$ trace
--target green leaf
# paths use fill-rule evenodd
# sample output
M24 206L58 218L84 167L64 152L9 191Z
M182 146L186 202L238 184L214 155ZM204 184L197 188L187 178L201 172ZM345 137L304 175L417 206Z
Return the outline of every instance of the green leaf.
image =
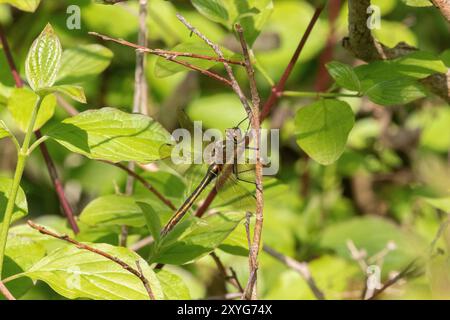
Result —
M100 300L149 300L148 295L140 279L116 263L98 254L72 246L68 246L50 253L24 274L32 279L44 281L54 290L63 296L70 299L85 298ZM123 261L137 270L136 260L139 262L145 276L148 280L151 288L157 299L164 299L161 286L155 274L146 261L127 248L113 246L105 244L88 244Z
M8 178L0 177L0 228L4 219L4 215L9 197L9 194L14 180ZM12 219L11 223L23 217L28 214L28 209L26 197L24 192L20 187L15 202L15 207L13 212Z
M399 79L387 80L375 83L370 80L362 82L363 88L363 93L373 102L382 105L387 106L401 104L405 104L426 96L426 91L421 84L418 83L415 79L405 78L397 78Z
M56 83L69 83L69 84L82 82L89 79L89 78L97 75L104 71L110 64L113 57L113 52L103 46L95 44L89 45L81 45L77 47L65 50L62 55L60 69L57 75Z
M17 88L13 90L8 102L8 109L19 127L24 133L27 130L33 110L39 97L36 93L27 88ZM41 128L48 120L52 118L55 111L56 103L56 97L53 95L47 95L44 99L39 110L34 128L33 130L35 131Z
M96 199L91 202L85 207L80 216L80 221L91 226L103 225L114 226L119 226L123 225L135 227L141 227L145 225L145 220L141 208L137 205L135 200L133 197L122 195L106 195L108 196L103 196Z
M425 198L425 201L431 205L432 206L445 212L450 213L450 197L446 197L442 198Z
M235 0L237 1L229 2L229 4L233 3L235 7L231 9L232 11L237 10L237 15L235 19L231 21L232 29L236 23L240 23L243 27L245 40L251 48L255 41L258 37L264 26L270 17L274 9L273 0Z
M400 0L404 3L409 6L416 7L428 7L433 5L431 1L429 0Z
M162 289L164 293L165 299L170 300L191 300L189 289L181 278L181 277L164 269L156 270L156 275L161 285Z
M85 95L84 90L82 87L73 85L57 85L59 86L54 86L49 88L41 89L39 92L40 94L59 93L63 94L81 103L86 103L86 99Z
M244 219L245 214L241 212L230 212L228 213L220 213L209 216L203 219L194 218L190 223L180 224L159 243L151 258L151 262L182 265L195 260L207 254L212 251L220 245L238 225Z
M171 51L178 52L189 52L194 54L210 56L215 57L216 55L212 48L205 43L196 41L189 42L178 44L178 45L171 49ZM161 57L158 57L155 67L155 76L163 78L181 72L186 71L190 69ZM177 57L176 60L183 61L205 70L209 69L218 64L216 61L211 61L202 59L198 59L185 57ZM225 58L230 58L234 55L232 52L224 48L222 48Z
M146 221L148 229L149 229L151 235L152 235L156 242L159 242L160 238L160 233L162 228L160 219L159 215L154 209L152 206L146 203L142 202L138 202L137 204L141 209Z
M297 143L309 156L322 165L328 165L336 161L342 154L346 145L348 136L354 124L354 115L350 106L345 102L337 100L321 100L298 110L295 121L297 132Z
M229 17L226 7L223 0L191 0L192 5L202 14L209 19L213 21L221 23L225 25L228 23Z
M6 86L1 83L0 84L0 105L6 105L9 98L13 89L14 88Z
M0 120L0 140L6 137L10 137L11 135L11 133L4 122Z
M59 71L62 53L62 48L60 42L51 25L47 23L47 25L40 35L33 43L28 53L25 66L26 68L26 77L31 88L35 91L52 86L56 80L56 76Z
M104 108L97 110L90 110L79 114L73 117L66 119L61 123L56 125L48 132L48 136L73 152L79 153L91 159L106 160L114 162L127 161L135 161L141 163L147 163L167 157L171 154L171 136L162 126L151 118L143 115L126 113L113 108Z
M330 74L339 86L346 89L358 92L361 90L361 84L359 78L351 67L345 64L335 61L334 61L327 64L326 66Z
M0 0L0 4L3 3L7 3L21 10L29 12L34 12L40 4L41 0Z

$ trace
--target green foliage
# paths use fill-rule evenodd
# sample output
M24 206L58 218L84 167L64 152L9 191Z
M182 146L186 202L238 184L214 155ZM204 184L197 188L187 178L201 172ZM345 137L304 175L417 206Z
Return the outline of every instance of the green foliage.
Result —
M0 0L0 4L2 3L6 3L11 5L21 10L29 12L34 12L40 4L41 0Z
M8 178L0 177L0 227L1 227L4 217L6 207L13 180ZM21 218L28 214L28 207L25 192L20 188L17 196L15 200L15 205L12 217L12 221L16 221Z
M148 117L136 114L129 114L113 108L104 108L99 110L90 110L65 120L51 128L47 135L73 152L79 153L91 159L106 160L114 162L127 161L134 161L146 163L167 157L170 153L170 135L159 123Z
M39 98L39 96L28 88L13 89L13 90L9 98L7 107L15 121L16 125L20 128L22 132L26 132L32 115L33 110ZM53 117L56 105L56 97L53 95L47 95L44 99L38 113L36 122L34 126L34 130L38 130Z
M200 55L215 57L216 55L212 48L203 42L189 42L179 44L170 50L174 52L189 53ZM189 70L185 67L163 58L159 57L155 66L155 75L159 77L165 77L170 76L179 72ZM220 63L214 61L206 60L196 59L185 57L178 57L177 60L186 62L197 67L201 69L209 69ZM224 54L225 58L230 58L234 55L232 52L224 48L220 48Z
M10 137L11 135L11 133L4 122L2 121L0 121L0 139L7 138L5 137Z
M297 112L295 121L296 125L296 138L299 145L311 158L323 165L328 165L334 162L340 157L344 150L348 136L354 124L354 117L352 109L347 103L337 100L321 100L310 105L303 107Z
M336 82L336 84L343 88L353 91L360 92L361 90L361 84L359 78L351 67L342 63L338 62L329 62L326 66L330 74Z
M434 5L428 0L402 0L402 2L403 2L409 6L418 7L428 7Z
M354 218L341 223L330 225L324 232L321 239L321 246L335 250L341 256L351 260L351 255L348 246L348 241L352 240L357 248L364 248L369 257L378 253L387 247L391 241L395 246L394 254L387 255L384 261L384 270L395 269L402 269L412 261L417 256L425 253L426 245L421 238L406 231L401 230L395 225L383 219L372 217L364 217L360 218Z
M191 299L190 293L188 288L181 278L177 275L166 270L157 270L156 275L159 281L161 286L164 293L165 299L172 300L187 300Z
M272 0L239 0L235 1L213 0L191 0L192 3L197 10L202 14L213 21L220 23L227 27L229 30L233 30L236 23L240 23L246 32L245 37L250 46L252 45L258 36L267 20L270 16L273 10L273 5Z
M49 23L37 39L33 42L32 46L29 50L25 66L26 66L26 76L29 84L33 91L37 92L42 89L50 87L55 83L57 74L60 67L62 53L62 49L60 41Z
M113 52L105 47L95 44L89 45L81 45L70 49L64 50L61 60L61 65L56 80L57 84L64 83L79 83L91 78L105 70L109 65L113 57Z
M148 300L149 298L146 290L140 279L116 263L95 253L71 246L56 250L46 256L24 274L32 279L44 281L60 294L70 299L81 298L119 300ZM131 266L137 268L135 261L139 261L144 274L148 281L156 298L160 299L164 298L159 281L153 271L145 261L133 252L125 248L116 247L104 244L91 244L96 248L117 257Z
M141 209L147 224L148 229L154 240L158 243L160 240L160 236L162 228L160 218L158 214L154 209L153 207L146 203L142 202L137 203Z
M366 95L370 100L378 104L387 106L401 104L405 104L426 96L425 88L416 80L423 79L435 73L445 73L447 68L442 60L432 54L422 51L418 51L393 60L372 62L353 69L351 67L338 62L332 62L327 65L329 73L340 87Z
M86 29L135 43L138 29L138 3L131 1L125 5L107 5L108 1L81 1L83 31L67 29L65 9L72 1L10 0L0 0L0 17L19 72L28 87L15 89L4 54L0 54L0 147L2 176L13 176L9 171L20 156L14 180L0 176L0 228L7 237L2 277L11 293L18 299L149 299L140 279L107 258L38 232L20 221L28 214L27 197L32 218L47 229L107 252L135 268L138 260L158 299L202 299L224 288L233 293L236 289L217 276L216 266L207 254L215 251L226 268L232 267L243 285L248 279L248 239L244 210L235 199L245 190L246 195L255 192L255 185L240 181L244 188L222 190L201 219L191 216L214 186L209 186L183 220L167 235L161 238L161 229L175 211L139 181L134 181L132 194L123 195L128 186L126 173L102 161L138 163L133 170L177 208L204 177L206 167L175 173L168 160L173 147L169 131L177 127L180 113L186 112L188 118L203 121L204 129L214 128L223 131L239 123L246 130L245 112L237 96L229 88L169 60L149 54L145 72L149 84L147 110L151 117L130 112L133 106L136 56L132 49L114 43L92 44L100 39L86 35ZM425 261L426 269L395 284L380 298L448 298L450 284L446 214L450 209L448 164L450 109L424 88L423 80L435 74L446 74L450 65L450 51L434 40L449 35L439 10L410 9L405 21L406 6L431 6L429 0L371 0L382 11L381 29L371 30L376 39L390 48L403 41L419 49L396 59L361 64L337 44L324 54L330 33L338 40L348 35L347 6L343 6L333 27L324 14L319 18L287 82L285 96L280 96L269 119L261 126L281 129L280 158L270 159L281 167L276 179L264 178L264 243L301 262L306 261L313 278L328 299L360 298L368 278L349 251L351 241L364 254L367 265L380 265L383 284L418 257ZM178 21L175 13L179 13L223 50L227 59L243 61L234 25L242 24L256 72L256 81L263 104L284 72L318 4L325 1L215 0L168 1L151 0L148 6L148 47L174 51L172 58L226 76L221 62L178 56L177 52L216 57L215 52ZM262 299L316 299L302 276L262 250L259 257L258 297ZM41 156L28 148L39 151L32 131L41 129L70 203L76 212L84 208L76 219L80 232L75 235L62 215ZM249 93L248 78L243 66L231 65L244 92ZM6 202L14 203L11 220L17 224L4 232ZM318 71L325 62L333 86L325 87L329 79ZM32 38L42 30L43 18L51 20L26 53ZM39 97L44 99L34 120L33 113ZM73 117L66 116L69 109L84 111ZM249 222L250 238L256 222L253 216ZM34 15L17 12L8 5L28 12L39 11ZM163 270L153 269L155 263L167 264ZM323 92L304 92L318 86ZM9 196L16 185L18 197ZM330 55L346 63L328 60ZM26 175L21 177L27 159ZM121 107L100 109L96 106Z
M151 262L165 263L179 265L185 264L195 260L209 253L219 246L244 218L246 214L237 212L231 212L227 213L220 213L209 216L203 219L194 218L186 221L180 224L170 233L159 242L153 245Z
M80 221L91 226L103 225L108 226L119 226L123 225L137 227L141 227L145 225L145 221L143 213L133 197L121 195L109 195L98 198L91 202L85 207L80 216Z

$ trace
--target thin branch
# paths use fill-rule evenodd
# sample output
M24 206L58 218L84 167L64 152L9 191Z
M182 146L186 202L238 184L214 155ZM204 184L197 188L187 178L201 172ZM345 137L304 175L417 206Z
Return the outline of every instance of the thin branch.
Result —
M430 0L434 5L435 7L439 9L441 13L447 21L448 22L450 23L450 2L447 0Z
M17 88L22 88L24 84L16 67L15 64L8 41L7 40L6 35L3 29L3 27L0 23L0 39L2 44L3 50L7 60L11 73L15 82Z
M308 285L310 289L314 295L318 300L324 300L325 298L323 293L317 286L313 277L312 276L307 263L303 262L299 262L278 252L274 249L264 244L263 248L264 252L268 253L269 255L283 263L288 267L298 272Z
M232 83L227 79L213 72L208 70L202 69L194 65L184 61L179 60L175 59L180 56L187 56L188 54L184 55L181 53L167 51L161 50L154 50L146 48L141 48L127 41L120 39L114 39L104 35L99 34L95 32L89 32L89 34L99 37L104 40L117 42L118 43L132 47L138 50L142 50L147 53L149 49L153 51L151 53L159 56L167 60L181 65L185 67L201 73L204 75L212 78L223 83L228 86L232 86ZM193 57L193 54L189 54L192 58L200 58L200 56Z
M389 48L375 40L370 30L367 26L367 20L369 16L366 9L371 5L371 0L348 0L349 16L348 15L349 24L349 36L343 40L343 46L358 58L368 62L376 60L395 59L418 50L402 41L393 48ZM433 74L419 81L433 93L440 97L445 101L450 102L450 69L445 73L439 73ZM448 9L448 0L446 5Z
M308 40L315 25L318 20L320 15L323 10L323 6L318 6L315 10L314 14L309 23L305 32L302 37L296 50L294 54L284 72L278 84L273 88L270 96L263 108L261 115L261 120L264 120L269 114L271 110L274 106L282 94L284 90L286 84L297 62L304 47Z
M151 300L155 300L155 297L151 288L148 280L144 275L141 269L138 260L136 263L138 268L137 270L125 262L118 258L113 256L108 253L98 249L85 244L79 242L73 239L66 235L59 235L49 230L42 226L36 224L29 219L28 225L42 234L47 235L72 244L76 246L79 249L86 250L99 255L107 259L112 261L120 266L140 279L144 286Z
M58 197L61 207L63 212L67 218L71 227L75 234L79 233L79 228L75 219L73 211L65 195L64 189L58 174L54 163L50 156L49 152L44 142L39 146L48 170L51 179ZM15 82L16 88L22 88L24 84L17 69L5 34L2 26L0 23L0 39L3 47L3 51L7 59L10 70ZM35 134L37 139L40 139L42 136L39 130L35 132Z
M225 58L223 53L218 45L214 43L210 40L203 34L197 29L193 26L181 15L177 13L177 17L191 32L195 34L214 50L214 51L221 60L222 58L222 62L229 77L231 86L233 90L238 96L245 109L246 112L250 119L252 113L252 109L247 99L235 77L232 69L228 62L225 61Z
M168 207L173 210L176 210L176 208L170 200L164 197L164 195L151 185L151 184L135 171L122 164L118 163L114 163L109 161L101 161L114 166L126 172L127 174L132 176L147 189L154 194ZM73 114L70 114L73 116L78 114L78 111L69 103L61 97L58 98L66 104L66 109L72 110Z
M16 299L4 284L1 280L0 283L0 293L8 300L16 300Z
M256 147L256 164L255 168L256 196L256 210L255 215L256 221L255 225L251 250L249 252L250 274L254 274L255 280L251 279L247 285L248 290L244 290L250 294L247 298L251 297L256 290L258 263L258 259L261 243L264 216L263 212L264 208L263 185L263 168L260 151L261 142L260 106L261 102L255 77L255 71L252 65L248 45L245 40L243 28L237 23L236 28L238 33L245 61L245 65L251 89L252 103L251 124L254 136Z
M234 269L230 268L231 275L229 275L225 267L220 259L215 253L216 252L212 252L210 255L213 259L218 269L226 281L230 283L232 285L237 289L238 289L241 295L244 290L241 284L240 283L238 278Z

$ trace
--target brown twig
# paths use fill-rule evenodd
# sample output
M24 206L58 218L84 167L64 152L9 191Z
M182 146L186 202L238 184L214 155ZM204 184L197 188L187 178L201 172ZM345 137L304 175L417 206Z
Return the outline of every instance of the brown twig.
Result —
M112 261L120 266L140 279L144 286L151 300L155 300L155 297L151 288L148 280L144 275L139 264L139 261L136 262L138 268L137 270L125 262L118 258L113 256L108 253L98 249L85 244L79 242L73 239L66 235L59 235L49 230L42 226L36 224L29 219L28 225L42 234L50 236L70 243L74 245L79 249L86 250L99 255L107 259Z
M100 161L116 167L126 172L127 174L132 176L147 189L154 194L167 206L172 210L176 210L176 208L170 200L164 197L164 195L155 188L147 181L140 175L135 171L120 163L114 163L109 161L103 160L98 160ZM78 114L77 110L61 97L58 98L64 102L66 111L71 109L71 116L74 116Z
M298 272L308 285L311 291L318 300L324 300L325 296L323 292L318 288L313 277L312 276L307 263L303 262L299 262L278 252L274 249L264 244L263 248L264 252L283 263L288 267Z
M233 90L238 96L241 102L244 107L247 114L250 118L252 113L252 109L247 99L235 77L232 69L228 62L224 60L226 60L223 53L218 45L213 42L209 39L197 29L193 26L181 15L177 13L177 18L193 33L195 34L214 50L217 56L221 59L227 73L229 77L230 84Z
M318 6L315 10L314 14L310 21L304 34L300 41L298 46L294 54L284 72L280 80L276 86L272 88L271 94L269 98L265 104L261 113L261 120L264 120L269 114L271 110L274 106L283 92L286 84L291 74L310 35L320 15L323 10L323 6Z
M51 179L58 197L61 207L63 212L67 218L72 229L75 233L79 233L79 228L75 219L73 211L65 195L64 189L60 180L54 163L51 158L45 143L41 143L39 146L45 162ZM15 82L16 88L22 88L24 84L17 69L5 34L2 26L0 23L0 39L3 47L3 51L7 59L10 70ZM35 132L37 140L42 136L39 130Z
M238 33L245 61L245 65L250 85L252 100L251 126L254 133L254 137L256 146L256 164L255 168L256 196L256 207L255 218L256 220L253 237L252 246L249 252L250 273L254 275L255 279L251 279L247 285L248 289L244 290L251 295L245 298L251 298L253 291L256 295L256 290L258 263L258 259L261 243L264 216L263 213L264 206L263 187L263 166L261 160L260 150L261 142L260 104L261 102L257 86L254 69L251 60L248 45L245 40L243 28L237 23L236 28Z
M210 255L213 259L218 269L226 281L233 285L241 294L244 290L241 284L240 283L236 273L234 269L230 268L231 275L229 274L228 273L225 267L220 259L215 253L216 252L214 252L210 253Z
M441 13L447 21L448 22L450 23L450 1L446 0L430 0L434 5L435 7L439 9Z
M8 300L16 300L16 299L4 284L1 280L0 283L0 293Z
M373 300L390 287L397 283L400 280L410 275L415 273L417 270L417 265L416 267L417 260L414 260L408 264L401 272L384 284L382 288L378 290L376 290L372 296L367 299L369 300Z

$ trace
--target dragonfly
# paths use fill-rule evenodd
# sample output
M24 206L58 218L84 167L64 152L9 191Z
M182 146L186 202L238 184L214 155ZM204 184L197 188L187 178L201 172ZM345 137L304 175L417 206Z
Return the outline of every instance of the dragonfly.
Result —
M161 231L161 236L166 236L178 224L194 205L203 192L214 183L218 196L227 201L238 203L237 208L247 211L253 211L256 202L255 197L248 189L242 186L239 182L246 182L254 185L254 165L248 164L240 164L240 159L248 146L249 135L242 136L242 131L237 127L227 130L227 137L224 141L218 142L211 152L211 162L205 174L200 182L190 195L186 198L184 202L169 220Z

